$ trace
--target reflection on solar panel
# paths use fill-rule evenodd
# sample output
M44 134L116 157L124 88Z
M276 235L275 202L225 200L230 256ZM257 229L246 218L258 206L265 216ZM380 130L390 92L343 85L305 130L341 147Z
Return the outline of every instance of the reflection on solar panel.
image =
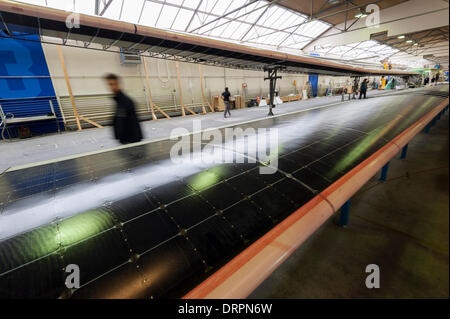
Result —
M259 175L259 163L187 164L173 164L168 158L169 150L176 141L167 140L6 173L0 179L0 297L55 297L72 295L78 298L142 298L179 297L289 215L440 103L449 94L446 87L443 92L424 90L374 98L361 102L348 102L332 107L253 122L245 126L279 128L279 164L277 173L269 175ZM70 264L79 265L81 272L81 288L74 291L65 289L65 267Z

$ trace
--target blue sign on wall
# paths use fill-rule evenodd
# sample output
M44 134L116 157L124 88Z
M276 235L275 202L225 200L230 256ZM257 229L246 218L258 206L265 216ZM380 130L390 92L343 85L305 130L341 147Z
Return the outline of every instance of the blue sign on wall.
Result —
M50 76L45 57L39 37L33 29L26 30L22 28L22 34L16 34L12 37L0 32L0 103L3 109L4 113L11 113L18 117L48 115L51 111L48 101L41 97L52 97L52 101L56 114L61 118L59 106L56 99L55 92ZM39 133L52 132L58 130L55 121L49 121L30 123L27 124L34 133ZM18 27L13 27L12 30L18 30Z
M308 79L311 85L311 93L313 97L316 97L318 94L318 75L316 74L309 74Z

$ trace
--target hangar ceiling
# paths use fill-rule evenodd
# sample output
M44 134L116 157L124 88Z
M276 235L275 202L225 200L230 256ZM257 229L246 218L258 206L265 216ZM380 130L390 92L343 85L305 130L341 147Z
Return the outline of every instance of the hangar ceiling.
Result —
M410 42L400 43L395 42L396 37L382 32L370 37L370 41L333 42L329 34L335 31L343 34L350 33L365 17L358 17L369 4L374 4L382 10L387 9L395 11L408 0L239 0L228 1L214 0L135 0L131 1L119 0L21 0L16 2L27 3L95 16L141 25L191 34L262 48L297 54L309 54L314 51L326 59L328 53L333 53L328 57L341 59L348 62L362 59L366 62L377 63L381 60L403 54L415 63L404 65L403 68L426 62L446 61L442 56L448 56L448 44L446 50L439 44L428 41L431 36L436 37L439 31L444 38L446 32L448 42L448 27L438 30L425 29L410 35L419 37L426 36L414 47L409 47ZM431 44L433 51L426 50ZM438 55L434 53L437 49L441 50ZM432 0L442 2L447 0ZM433 6L430 1L430 11ZM435 32L427 35L429 31Z
M285 7L322 20L323 21L335 25L345 22L345 20L349 20L354 19L354 16L359 13L361 9L365 9L370 4L377 4L382 10L399 4L409 0L353 0L349 1L341 0L314 0L312 1L308 0L304 1L292 0L282 0L279 4Z

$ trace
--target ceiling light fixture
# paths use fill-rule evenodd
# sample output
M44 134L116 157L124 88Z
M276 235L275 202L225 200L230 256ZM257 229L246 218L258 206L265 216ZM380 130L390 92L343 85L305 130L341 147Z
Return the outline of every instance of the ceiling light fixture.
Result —
M402 35L398 36L398 39L402 39L405 38L405 35Z
M414 42L412 41L414 40L408 40L405 42L410 43Z

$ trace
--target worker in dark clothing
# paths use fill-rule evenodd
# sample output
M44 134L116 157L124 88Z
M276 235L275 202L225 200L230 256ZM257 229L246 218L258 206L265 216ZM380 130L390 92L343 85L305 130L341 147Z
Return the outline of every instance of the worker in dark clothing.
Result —
M362 83L361 82L360 91L359 99L361 99L363 95L365 100L367 97L366 98L367 88L367 79L364 79Z
M228 113L230 117L231 116L230 109L230 99L231 95L229 91L228 87L226 87L224 92L222 93L221 98L223 99L225 106L224 116L226 119L227 115Z
M119 140L123 144L135 143L141 141L143 137L141 129L135 108L135 105L132 99L122 92L119 77L113 74L108 74L105 78L111 90L114 94L113 98L116 103L116 108L113 122L115 138Z
M355 77L352 89L353 97L351 98L356 99L357 92L358 92L359 82L359 80L360 82L359 77Z

